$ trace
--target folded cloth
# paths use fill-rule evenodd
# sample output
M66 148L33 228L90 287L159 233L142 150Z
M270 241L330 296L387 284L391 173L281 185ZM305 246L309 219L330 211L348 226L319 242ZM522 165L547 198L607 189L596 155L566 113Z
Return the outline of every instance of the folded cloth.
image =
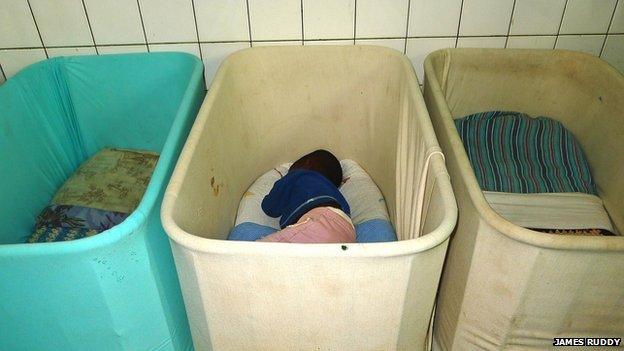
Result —
M494 211L507 220L521 227L549 230L575 230L591 228L601 229L611 232L616 232L600 198L596 196L582 193L559 193L519 194L483 191L484 196Z
M317 207L307 212L294 224L290 225L283 229L260 239L257 241L270 242L301 243L352 243L356 241L355 230L353 224L347 215L341 210L330 207Z
M479 184L483 190L489 191L513 193L559 193L574 192L597 194L596 186L591 176L589 166L579 144L571 133L559 122L547 117L534 118L519 112L493 111L474 114L454 121Z

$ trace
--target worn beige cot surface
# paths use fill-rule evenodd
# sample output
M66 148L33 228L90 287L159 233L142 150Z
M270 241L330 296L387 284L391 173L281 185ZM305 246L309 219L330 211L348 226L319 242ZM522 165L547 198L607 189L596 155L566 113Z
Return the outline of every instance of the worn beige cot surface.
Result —
M445 154L459 210L457 229L452 237L442 279L434 326L434 337L437 348L444 350L552 349L553 337L622 337L624 333L624 237L588 237L552 235L530 231L508 222L490 208L477 182L453 120L473 113L496 110L525 112L533 116L549 116L559 121L576 136L586 155L601 198L616 230L621 233L624 228L624 138L624 79L617 71L601 60L589 55L565 51L537 50L450 49L429 54L425 62L425 98L439 142Z
M422 350L426 348L426 338L448 240L456 219L456 207L444 163L410 61L398 52L380 47L354 46L336 47L267 47L244 50L227 58L219 69L186 144L166 193L162 210L163 223L170 236L196 350ZM354 159L371 176L386 200L390 217L400 240L396 242L365 244L296 244L225 241L234 223L240 198L256 178L272 168L318 148L327 148L340 159Z

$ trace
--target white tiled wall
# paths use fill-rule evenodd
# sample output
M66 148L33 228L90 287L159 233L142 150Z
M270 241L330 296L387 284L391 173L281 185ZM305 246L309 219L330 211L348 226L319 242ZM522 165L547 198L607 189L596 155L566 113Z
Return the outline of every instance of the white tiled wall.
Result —
M272 45L382 45L403 52L411 59L421 80L423 59L431 51L444 47L557 48L584 51L603 58L624 72L624 0L105 0L1 0L0 5L0 84L26 65L48 57L75 55L157 51L182 51L196 55L204 61L208 85L223 58L232 52L252 46Z

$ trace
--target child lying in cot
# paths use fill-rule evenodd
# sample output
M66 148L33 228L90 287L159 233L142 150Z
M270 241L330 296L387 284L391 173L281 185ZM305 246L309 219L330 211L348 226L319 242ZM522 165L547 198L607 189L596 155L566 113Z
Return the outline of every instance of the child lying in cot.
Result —
M268 242L312 243L352 243L356 241L355 229L350 217L350 209L348 203L338 189L342 181L342 169L339 161L331 152L324 150L317 150L302 157L292 164L287 174L275 183L269 194L262 200L262 209L269 216L275 218L280 217L280 230L257 240Z

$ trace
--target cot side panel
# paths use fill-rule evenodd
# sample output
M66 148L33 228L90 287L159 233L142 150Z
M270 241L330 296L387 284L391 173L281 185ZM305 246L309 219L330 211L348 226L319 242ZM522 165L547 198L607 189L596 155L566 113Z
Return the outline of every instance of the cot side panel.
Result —
M424 349L428 322L431 315L436 290L430 287L437 285L440 269L440 262L446 250L446 242L437 247L415 255L386 258L308 258L267 255L222 255L193 251L173 243L176 260L181 279L194 342L196 348L278 350L327 348L345 350L398 350L419 345L417 349ZM236 325L236 332L230 329Z
M438 297L434 326L434 337L440 347L444 350L451 350L463 301L464 295L473 256L477 233L483 224L477 211L472 205L461 175L455 153L448 137L448 132L443 123L445 121L442 115L445 105L433 98L430 77L426 73L425 80L425 101L428 107L429 113L441 147L445 154L446 164L450 177L458 207L458 222L455 230L451 237L447 257L453 257L445 261L440 284L440 293Z
M621 308L624 284L623 280L615 278L624 267L624 255L612 252L598 255L594 252L563 250L552 250L530 246L516 241L490 230L479 230L468 277L454 334L451 340L442 340L441 344L450 349L468 349L476 346L482 349L493 350L504 348L548 348L552 346L553 338L580 335L587 337L604 337L608 335L619 335L624 329L624 315ZM439 306L443 319L448 299L440 299ZM444 336L444 330L440 330L439 336Z
M72 122L69 112L68 95L61 89L67 84L60 73L61 67L58 60L50 60L31 65L10 79L0 87L0 163L3 170L0 174L0 244L8 244L23 243L33 231L36 217L51 199L62 184L86 157L83 147L79 142L79 134Z

